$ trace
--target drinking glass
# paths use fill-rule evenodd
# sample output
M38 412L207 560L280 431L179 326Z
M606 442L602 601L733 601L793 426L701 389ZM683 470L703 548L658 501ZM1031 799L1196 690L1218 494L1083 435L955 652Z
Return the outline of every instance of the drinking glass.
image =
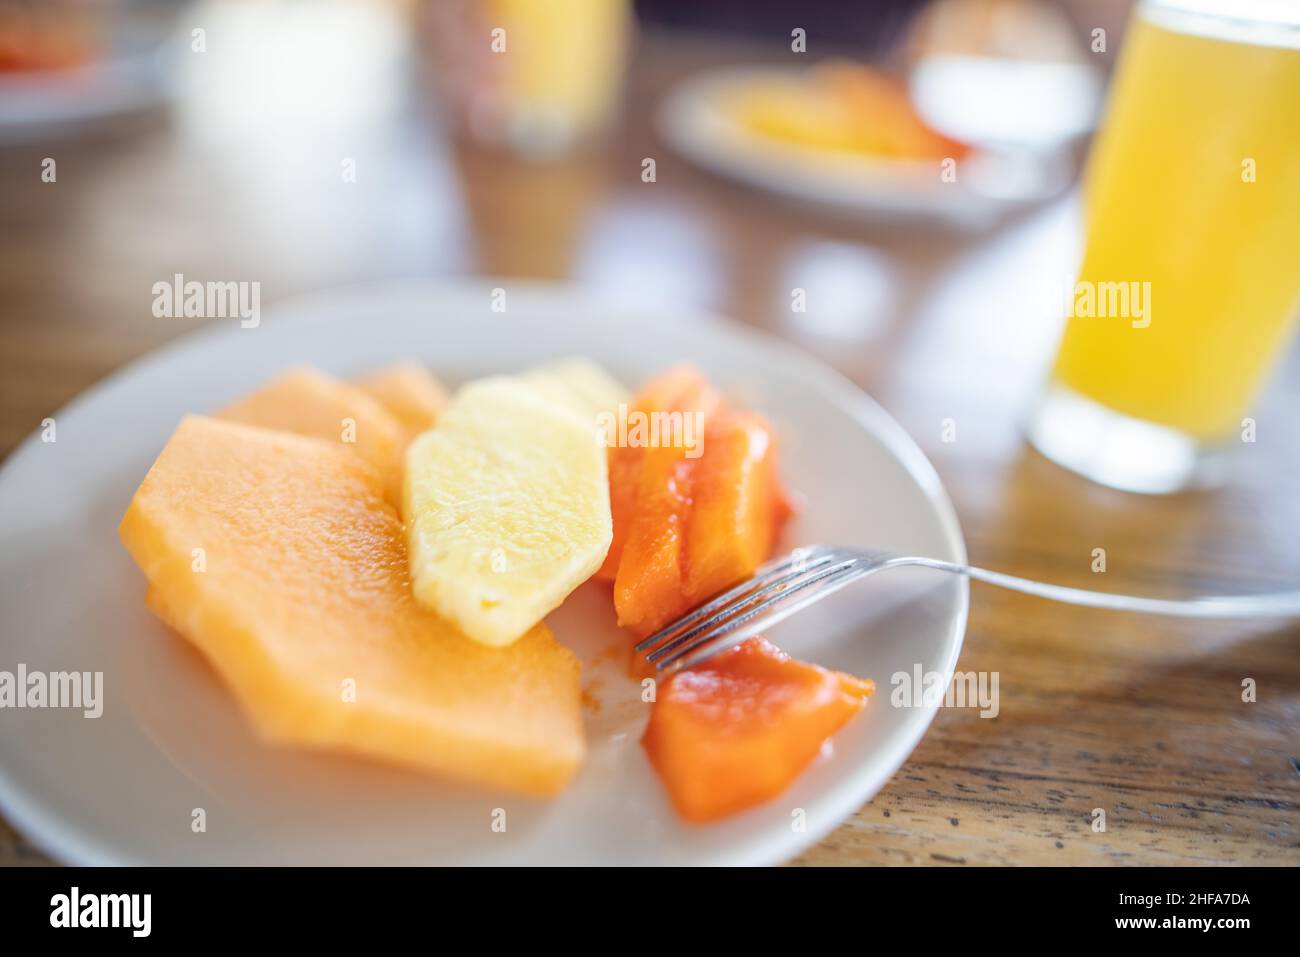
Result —
M1289 339L1300 304L1300 5L1286 0L1147 0L1136 9L1115 74L1106 115L1089 160L1084 187L1085 251L1050 383L1030 423L1029 438L1048 458L1106 485L1141 492L1165 492L1213 482L1222 475L1227 449L1254 438L1251 403Z

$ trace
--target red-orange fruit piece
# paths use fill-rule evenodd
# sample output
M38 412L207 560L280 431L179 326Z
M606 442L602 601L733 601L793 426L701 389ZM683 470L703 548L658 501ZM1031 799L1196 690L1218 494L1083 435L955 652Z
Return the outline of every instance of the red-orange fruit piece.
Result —
M875 688L873 682L794 660L761 638L753 638L695 667L678 673L660 687L642 742L678 813L691 823L706 823L758 805L780 794L817 756L826 740L862 709Z
M736 413L717 417L710 424L701 458L695 463L691 483L691 504L686 525L685 592L688 607L693 607L750 576L768 558L790 509L779 480L775 438L768 422L755 413Z

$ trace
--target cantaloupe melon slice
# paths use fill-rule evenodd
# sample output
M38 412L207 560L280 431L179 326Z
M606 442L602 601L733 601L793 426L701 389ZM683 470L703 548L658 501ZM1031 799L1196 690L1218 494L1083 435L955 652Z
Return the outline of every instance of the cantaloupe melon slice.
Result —
M540 624L508 648L485 648L418 604L411 595L402 526L375 470L342 447L322 441L203 417L184 419L142 482L121 524L120 535L154 590L152 605L209 659L259 732L272 741L353 752L447 775L460 780L548 796L562 789L582 760L584 751L578 661Z
M400 506L404 454L410 435L400 421L378 400L358 387L308 367L297 367L287 371L264 386L217 413L217 417L265 428L281 430L324 440L356 453L377 469L384 479L386 498L396 506Z
M353 384L379 401L407 430L409 441L433 426L447 403L448 397L445 388L431 373L418 363L405 361L389 365L353 380Z
M512 643L556 607L601 565L612 535L605 450L591 424L573 412L551 402L518 377L498 376L475 381L460 389L435 428L416 440L407 451L405 504L414 595L457 625L470 637L487 645Z

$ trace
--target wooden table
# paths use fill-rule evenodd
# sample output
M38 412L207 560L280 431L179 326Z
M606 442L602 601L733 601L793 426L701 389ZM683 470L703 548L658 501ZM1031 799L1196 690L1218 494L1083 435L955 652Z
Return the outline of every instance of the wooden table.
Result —
M710 177L679 161L652 132L651 108L661 90L690 69L736 56L715 49L646 38L638 51L625 118L609 146L545 167L463 148L448 152L415 111L341 110L329 128L275 119L251 92L241 111L196 96L169 122L147 122L115 137L0 153L0 453L7 453L46 416L118 366L201 322L153 318L151 283L171 276L262 281L264 305L306 289L371 277L482 273L529 277L562 277L709 307L777 333L844 371L897 417L936 464L961 517L972 561L1003 570L1083 586L1165 595L1291 587L1300 581L1300 438L1300 356L1293 349L1258 409L1258 442L1241 447L1233 482L1213 493L1151 498L1106 491L1057 468L1023 445L1020 419L1038 387L1061 324L1049 291L1069 277L1079 245L1072 197L1065 197L984 235L956 236L828 219ZM915 753L882 792L799 864L1066 864L1300 863L1300 628L1256 623L1192 624L1056 606L976 585L961 669L1000 672L1001 712L988 721L972 710L944 709ZM45 858L0 822L0 863L38 863ZM340 183L341 157L357 159L358 182ZM792 288L807 289L808 313L790 312ZM43 157L57 158L57 183L40 182ZM657 159L657 182L641 182L641 159ZM1106 574L1091 572L1094 548L1106 549ZM1257 702L1241 700L1246 677L1257 682ZM957 441L943 442L943 420L955 420ZM1097 808L1106 811L1106 831L1092 829Z

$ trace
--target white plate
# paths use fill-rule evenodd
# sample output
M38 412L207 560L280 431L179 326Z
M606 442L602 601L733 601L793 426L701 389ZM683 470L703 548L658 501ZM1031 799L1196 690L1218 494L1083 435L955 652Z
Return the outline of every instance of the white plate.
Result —
M746 88L757 83L796 82L807 73L797 68L737 67L703 73L686 80L665 99L658 114L658 131L674 149L704 169L768 192L848 216L889 221L919 220L966 228L987 227L1017 208L1049 198L1067 184L1073 165L1063 151L1032 150L1009 144L997 149L977 149L958 163L955 182L942 181L939 161L916 161L843 155L785 144L751 131L736 121L726 104Z
M693 360L717 383L772 416L782 438L784 476L808 501L784 543L868 544L962 561L965 549L954 513L933 469L900 427L858 389L785 345L708 316L649 314L629 304L584 300L569 287L488 281L462 284L383 284L331 292L278 308L258 328L240 329L237 320L210 320L224 328L189 337L119 372L56 415L56 443L30 437L0 471L0 671L103 671L105 707L98 720L68 710L0 709L0 805L15 826L57 858L77 863L463 863L702 864L779 862L820 838L877 792L911 752L934 715L934 708L891 708L889 677L895 671L951 671L966 627L967 591L964 580L905 569L869 580L782 624L770 636L794 654L877 680L878 694L791 789L768 804L711 827L690 827L677 821L637 741L647 713L616 649L627 647L614 625L608 586L586 584L550 620L557 634L584 658L584 685L600 706L587 714L590 757L567 793L549 804L466 788L353 759L270 748L259 742L199 656L155 621L142 604L144 581L118 540L116 526L141 478L183 414L217 408L292 363L307 363L346 376L404 356L419 358L451 382L577 353L591 356L633 384L679 360ZM506 313L491 312L492 287L507 289ZM190 829L195 807L206 812L206 833ZM506 832L491 829L497 808L506 810Z

